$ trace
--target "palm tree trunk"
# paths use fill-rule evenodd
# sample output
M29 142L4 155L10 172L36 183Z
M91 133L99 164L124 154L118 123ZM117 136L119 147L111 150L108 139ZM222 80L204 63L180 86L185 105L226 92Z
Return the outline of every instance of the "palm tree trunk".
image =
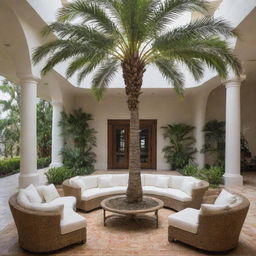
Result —
M138 202L142 200L142 188L141 184L140 167L140 151L139 124L139 115L138 106L137 108L130 110L130 132L129 153L129 182L126 195L127 195L127 198L128 202Z

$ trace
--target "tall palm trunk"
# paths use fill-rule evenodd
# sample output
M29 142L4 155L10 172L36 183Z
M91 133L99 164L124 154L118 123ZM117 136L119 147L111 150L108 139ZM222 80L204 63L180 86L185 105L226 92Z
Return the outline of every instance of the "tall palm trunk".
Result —
M145 70L145 65L136 55L131 58L127 59L122 63L123 75L126 87L126 93L128 97L128 107L130 111L130 130L129 153L129 179L128 186L126 194L128 202L133 203L140 202L142 199L142 189L140 171L140 155L139 120L139 101L138 99L141 92L142 81Z

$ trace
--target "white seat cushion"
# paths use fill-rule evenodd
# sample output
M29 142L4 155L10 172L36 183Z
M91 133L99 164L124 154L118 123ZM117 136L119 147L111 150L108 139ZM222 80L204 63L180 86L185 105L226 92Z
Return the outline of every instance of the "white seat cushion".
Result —
M232 204L236 202L236 196L232 194L224 189L223 189L215 201L214 205L215 204L218 204L223 205L228 204Z
M65 209L67 208L74 209L76 208L76 198L72 196L67 196L63 197L60 197L53 200L49 202L44 204L46 206L51 206L63 204Z
M171 226L196 234L198 229L199 214L199 210L198 210L191 208L187 208L179 212L168 216L168 222L169 226Z
M84 190L87 189L94 188L98 187L98 176L94 175L90 176L86 176L82 177L81 178L84 184Z
M86 190L82 193L81 198L83 200L88 200L103 196L108 195L122 194L126 192L127 188L128 187L122 186L116 186L118 187L100 188L94 188Z
M112 175L112 180L113 186L128 186L128 174L116 174Z
M108 188L113 187L112 176L113 175L102 175L98 176L98 187L101 188Z
M42 203L44 204L38 205L34 205L32 209L36 211L43 212L48 212L57 213L61 215L61 219L65 218L64 217L63 212L64 214L64 206L63 204L49 205Z
M25 193L28 199L32 204L36 203L38 204L42 203L42 199L37 190L33 184L31 184L24 189L20 189L20 191Z
M65 209L63 218L60 223L61 230L61 234L66 234L80 229L86 227L86 219L71 209Z
M187 202L192 200L191 196L188 195L184 192L178 189L174 189L168 188L167 189L155 187L153 186L144 186L143 188L143 192L147 194L154 194L162 196L164 196L178 200L183 202Z

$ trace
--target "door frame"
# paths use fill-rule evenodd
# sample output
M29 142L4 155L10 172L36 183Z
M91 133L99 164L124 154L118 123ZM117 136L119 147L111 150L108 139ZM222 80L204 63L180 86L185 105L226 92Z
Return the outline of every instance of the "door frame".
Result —
M128 122L128 129L129 127L129 119L110 119L108 120L107 143L108 143L107 148L107 160L108 158L107 167L108 169L112 169L114 170L119 168L114 168L113 163L113 151L112 153L113 148L112 127L114 125L127 125ZM141 119L139 124L145 124L150 123L152 128L152 133L151 138L152 142L150 144L150 149L151 159L150 157L151 163L151 167L148 169L156 169L157 163L157 156L156 158L157 152L156 153L157 143L157 120L155 119ZM128 164L129 162L129 148L128 150ZM129 132L128 134L128 144L129 142Z

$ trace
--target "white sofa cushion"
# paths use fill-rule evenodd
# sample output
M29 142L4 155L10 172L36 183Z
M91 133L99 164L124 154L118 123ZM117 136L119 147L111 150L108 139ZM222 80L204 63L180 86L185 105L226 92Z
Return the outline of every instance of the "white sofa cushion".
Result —
M223 189L215 201L216 202L213 204L218 204L222 205L235 203L236 201L236 196L232 194L224 189Z
M98 176L94 175L90 176L81 177L81 178L84 184L84 190L87 189L94 188L98 187Z
M203 215L213 215L219 212L226 211L224 210L228 210L231 208L226 204L221 205L219 204L202 204L200 210L200 214Z
M128 186L128 174L116 174L112 175L112 180L113 186Z
M108 188L113 187L112 176L113 175L100 175L102 176L98 176L98 187L101 188Z
M241 197L237 195L235 195L235 201L234 201L228 205L231 209L232 208L240 205L243 201L242 197Z
M128 187L122 186L115 186L117 187L101 188L94 188L86 190L82 193L81 198L81 199L86 201L89 200L99 197L109 195L122 194L126 192L127 188Z
M182 191L181 190L168 188L169 189L160 188L153 186L144 186L143 189L143 193L148 194L152 194L169 197L179 201L186 202L191 201L192 199L191 197Z
M164 188L168 188L170 177L166 176L158 176L157 178L156 185L157 187Z
M37 191L37 190L33 184L31 184L24 189L20 189L20 191L24 192L26 195L28 199L32 204L36 203L38 204L42 203L42 199L38 192Z
M71 209L65 209L64 212L64 216L60 223L61 230L61 234L66 234L83 228L86 227L86 219Z
M159 175L151 174L145 174L144 177L144 186L155 186L156 184L157 176Z
M72 180L73 187L74 186L78 188L82 188L81 189L83 192L86 188L86 187L85 183L83 179L79 177L79 178Z
M173 175L170 177L170 181L169 186L170 188L179 189L181 188L183 182L185 177L183 176L179 176Z
M53 200L47 203L44 203L45 206L51 206L63 204L65 209L69 208L72 209L76 209L76 198L72 196L66 196L64 197L60 197L56 198Z
M195 181L193 180L188 179L184 179L181 185L180 190L184 192L190 196L192 196L192 192L193 188L195 188L197 185Z
M198 210L191 208L187 208L179 212L168 216L168 222L169 226L171 226L196 234L198 229L199 215L199 210Z
M17 197L17 203L22 207L28 209L32 209L32 204L29 199L28 196L24 193L26 192L20 191L19 190Z
M56 188L53 184L49 184L51 185L44 186L42 189L42 193L44 198L46 202L49 202L59 197L60 197L58 192Z

